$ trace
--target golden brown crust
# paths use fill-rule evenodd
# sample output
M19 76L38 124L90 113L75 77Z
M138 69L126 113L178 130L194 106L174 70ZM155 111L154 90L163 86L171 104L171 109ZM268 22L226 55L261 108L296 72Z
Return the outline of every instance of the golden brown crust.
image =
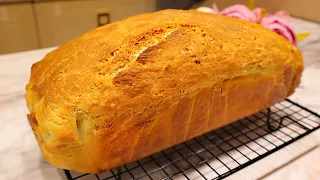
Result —
M98 28L66 43L50 53L39 62L33 65L30 81L26 88L26 99L30 114L28 118L45 158L57 167L83 172L101 172L125 163L133 161L227 124L263 109L289 96L299 84L303 66L301 54L296 48L279 35L253 23L218 15L213 15L195 11L165 10L136 16Z

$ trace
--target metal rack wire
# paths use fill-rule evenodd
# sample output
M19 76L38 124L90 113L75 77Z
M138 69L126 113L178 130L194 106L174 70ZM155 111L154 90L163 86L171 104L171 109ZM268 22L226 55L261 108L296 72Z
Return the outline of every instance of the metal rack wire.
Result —
M101 174L83 174L66 170L64 171L68 180L96 179L100 180L104 179L108 180L149 179L222 179L240 170L297 140L320 128L320 116L306 108L289 100L285 100L265 110L236 122L188 141L172 147L168 149L135 162L127 164L117 168Z

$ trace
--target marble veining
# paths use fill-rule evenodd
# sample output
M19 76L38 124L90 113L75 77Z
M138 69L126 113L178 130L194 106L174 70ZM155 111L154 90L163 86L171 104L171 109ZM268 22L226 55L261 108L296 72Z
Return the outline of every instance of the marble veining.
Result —
M42 156L30 127L26 118L27 110L24 98L25 90L25 86L29 79L31 65L38 61L54 48L45 49L9 54L0 56L0 140L1 144L0 149L0 179L11 180L25 179L40 180L44 179L49 180L54 180L65 179L63 172L54 167L42 159ZM311 37L297 44L303 53L305 60L306 67L303 73L302 81L301 85L290 98L291 99L319 113L320 113L320 23L310 22L296 18L292 19L294 29L297 33L302 32L311 32Z

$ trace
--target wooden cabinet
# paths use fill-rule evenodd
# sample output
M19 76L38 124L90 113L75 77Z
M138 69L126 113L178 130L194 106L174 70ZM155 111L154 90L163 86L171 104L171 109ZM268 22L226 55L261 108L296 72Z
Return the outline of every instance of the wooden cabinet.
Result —
M20 51L35 49L40 48L38 42L34 17L32 12L32 8L31 4L6 4L4 5L0 5L0 54L9 53Z
M137 0L133 1L129 0L119 0L115 1L105 0L86 0L82 1L61 1L51 2L35 3L35 9L38 21L40 41L41 47L46 47L57 46L84 33L97 27L98 25L97 19L98 13L102 11L109 14L111 22L119 20L134 15L142 13L154 11L155 9L154 1L150 0Z
M8 53L27 50L57 46L99 26L97 20L99 13L109 14L111 22L116 21L138 14L155 11L156 7L155 0L119 0L115 1L107 0L62 0L60 1L37 1L33 3L5 4L0 6L0 54Z

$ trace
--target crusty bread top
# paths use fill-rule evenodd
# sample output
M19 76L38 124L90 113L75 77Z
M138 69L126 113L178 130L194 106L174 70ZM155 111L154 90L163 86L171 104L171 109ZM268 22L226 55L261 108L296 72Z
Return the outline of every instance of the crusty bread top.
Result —
M156 107L170 98L173 104L186 94L190 95L201 88L213 86L215 83L248 75L261 73L265 74L284 73L283 78L294 77L291 66L301 67L296 71L302 71L303 64L301 55L297 48L279 35L257 24L234 18L194 11L170 10L165 10L136 16L100 27L66 43L48 54L39 62L33 65L30 82L27 86L26 98L30 113L43 136L39 137L47 142L51 142L53 146L64 142L77 146L85 141L87 146L91 146L89 140L84 138L86 133L92 133L92 129L110 131L117 126L117 133L129 128L132 123L138 124L147 118L135 119L136 122L131 122L125 118L134 115L153 116L149 113L157 113ZM287 80L288 95L298 84L292 84L292 79ZM86 125L77 124L79 119L86 119ZM120 124L115 125L116 121L121 121ZM50 129L50 135L45 133Z

